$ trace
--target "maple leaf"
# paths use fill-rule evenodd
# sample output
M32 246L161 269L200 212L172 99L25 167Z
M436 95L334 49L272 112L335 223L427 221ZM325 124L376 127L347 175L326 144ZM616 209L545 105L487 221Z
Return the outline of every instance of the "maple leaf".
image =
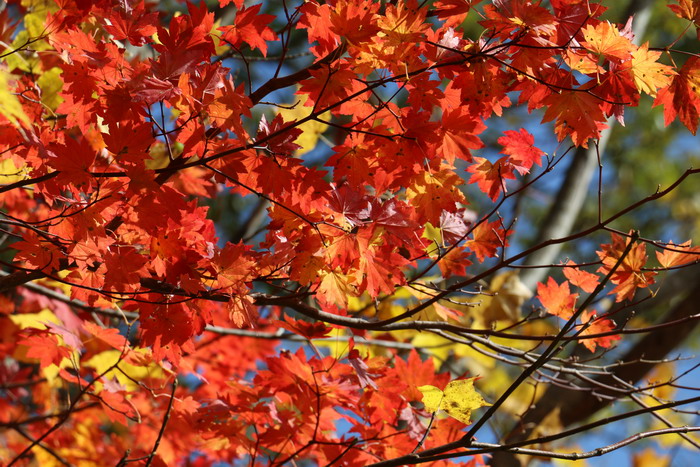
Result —
M601 22L594 26L590 25L586 26L582 31L585 41L582 45L594 53L606 56L608 58L614 58L622 60L627 59L634 48L634 46L629 39L621 35L617 27L606 21L607 22Z
M293 142L302 134L302 130L298 128L294 128L284 131L285 127L294 122L285 122L281 114L277 114L269 124L263 114L259 125L257 139L259 141L266 139L264 143L258 144L267 150L273 155L290 155L296 150L302 147L298 144ZM278 135L271 138L269 136L277 133Z
M412 348L405 359L399 357L395 358L393 372L397 375L399 380L406 383L407 386L402 390L402 394L408 401L417 401L422 398L422 394L418 388L419 384L429 382L439 386L444 386L449 380L449 374L435 374L435 366L432 356L422 360L415 348Z
M30 230L26 230L23 235L23 241L17 242L11 245L18 252L15 257L15 261L23 261L26 266L39 270L43 270L49 273L59 269L60 260L64 255L60 248L53 243L46 241L45 237L41 237L35 232Z
M243 7L245 0L218 0L220 7L224 7L231 3L234 3L235 7L239 9Z
M316 42L320 45L311 48L312 52L318 57L328 54L340 43L340 38L333 31L333 26L331 22L331 6L325 3L320 5L314 1L309 1L302 4L299 8L301 15L298 22L298 27L306 29L309 43Z
M679 245L675 245L672 241L668 243L667 248L660 252L656 251L656 257L663 268L671 268L688 264L693 262L700 261L700 247L691 247L691 241L689 240Z
M544 152L534 146L534 136L523 128L518 131L506 130L503 137L498 138L498 144L503 145L502 153L510 156L508 162L513 165L521 176L529 172L534 163L541 167L541 159L544 154Z
M215 98L211 104L207 107L207 111L211 119L213 124L224 130L232 129L243 139L247 139L247 134L241 122L241 115L251 117L250 107L252 107L252 103L246 95L244 83L236 87L233 80L231 78L223 80L223 86L217 88L215 92Z
M445 245L455 244L465 239L468 232L469 228L473 221L472 216L473 212L465 209L457 212L451 212L446 210L441 213L440 220L441 242Z
M301 320L297 320L285 314L283 321L276 321L280 326L294 333L302 336L308 339L313 339L327 337L332 328L326 325L322 322L312 322Z
M223 32L222 39L231 45L235 48L239 48L243 42L247 43L252 49L256 48L260 50L265 57L267 53L267 41L271 41L276 39L276 34L267 26L276 18L272 15L264 14L259 13L262 7L262 3L251 7L241 7L237 13L233 25L220 27L217 29Z
M696 0L678 0L678 4L667 4L668 8L672 10L678 17L690 20L695 24L696 28L700 28L700 3ZM700 37L700 29L698 29L698 37Z
M394 4L387 5L384 15L378 20L378 25L381 30L380 37L385 37L389 44L394 45L410 44L420 40L423 36L425 32L430 26L424 22L427 9L421 8L416 8L415 3L410 2L398 2Z
M555 20L552 14L538 2L515 0L501 0L485 6L484 11L488 19L480 22L485 28L493 29L499 36L506 37L514 32L524 30L533 37L538 38L551 36L555 31ZM544 41L539 44L544 45Z
M641 242L637 242L631 248L627 255L611 277L611 282L617 285L609 294L616 294L616 302L620 302L626 299L631 299L638 288L646 288L654 283L654 277L657 273L653 271L641 271L647 262L646 245ZM629 243L631 238L623 237L615 233L611 233L612 243L601 245L601 251L596 252L603 264L597 271L607 275L619 259Z
M474 388L473 385L475 378L468 378L466 379L450 381L445 388L444 391L432 385L425 385L418 388L423 395L423 402L428 413L434 413L439 410L444 410L452 417L465 424L471 424L471 412L481 407L490 406Z
M596 313L585 310L581 315L581 320L586 327L580 333L581 336L604 333L614 330L616 326L613 320L602 318L597 318ZM589 351L594 352L597 346L600 346L604 348L610 348L614 342L621 339L620 334L587 339L581 339L580 341Z
M101 327L89 321L84 321L82 324L85 331L86 331L94 338L104 343L113 348L121 351L128 347L128 342L125 337L121 335L118 329Z
M543 115L542 124L556 119L555 130L559 141L563 140L566 136L570 136L576 146L588 147L587 139L598 138L602 129L607 128L606 119L601 107L601 102L597 97L585 92L574 90L567 90L560 93L553 93L544 99L543 103L549 106Z
M320 272L322 278L317 291L317 297L321 303L328 304L334 304L343 308L347 307L348 297L357 295L356 289L354 285L355 281L355 277L350 275L345 275L338 271Z
M671 84L667 87L660 89L652 106L664 105L664 120L666 127L678 116L681 122L695 135L697 131L700 111L700 58L694 57L690 57L685 63L677 75L673 77Z
M140 420L135 407L126 397L127 393L124 386L112 379L107 379L103 381L104 388L99 394L98 399L106 414L111 421L119 423L123 425L127 425L127 418L134 420Z
M442 142L438 147L439 152L450 164L454 163L455 158L463 159L469 162L473 160L471 154L470 149L479 149L485 146L483 143L476 135L484 131L486 127L479 119L475 119L465 108L446 112L442 115L441 126L444 132L442 136Z
M488 327L499 321L504 321L514 323L521 319L521 309L526 300L532 298L532 292L523 283L520 279L517 271L507 271L496 275L490 282L487 295L478 299L479 305L472 310L472 314L476 317L477 321L482 323Z
M504 247L508 246L507 236L512 232L511 230L505 231L499 220L491 222L485 221L479 224L473 229L472 234L473 238L467 241L466 246L475 253L479 261L482 262L488 257L497 257L498 250Z
M131 44L138 47L143 45L148 42L148 38L157 32L157 28L153 25L158 23L158 13L146 13L144 3L140 3L128 11L120 9L107 10L110 14L106 19L110 22L105 25L105 30L112 34L116 40L121 40L128 39Z
M440 216L444 210L453 211L455 207L455 203L460 203L465 201L464 194L457 188L462 182L460 177L447 167L442 167L440 171L432 173L424 171L416 175L408 186L406 191L408 200L425 216L426 221L430 222L435 225L439 223Z
M473 5L482 0L441 0L434 2L433 7L435 9L438 18L445 21L445 26L448 27L460 25L465 19L467 14Z
M22 345L26 347L26 351L25 355L29 358L39 359L40 368L45 368L53 364L59 366L64 358L70 358L73 351L69 348L60 344L56 335L43 331L36 331L31 333L17 342L18 345Z
M599 284L599 277L596 275L583 270L577 267L571 267L576 265L572 261L568 261L563 269L564 274L571 284L576 286L588 293L592 293Z
M358 350L353 348L348 355L348 360L355 371L362 388L369 387L378 390L379 388L373 378L380 375L370 373L368 365L361 357Z
M10 121L12 124L17 125L21 122L26 125L29 125L29 118L25 113L16 95L10 92L9 79L9 75L4 66L0 66L0 115Z
M569 288L569 284L566 280L560 285L550 276L546 285L539 283L537 285L537 298L546 310L551 314L566 320L570 319L573 314L576 300L579 294L572 294Z
M93 180L90 170L96 159L97 152L91 146L89 142L86 138L81 138L77 140L73 138L66 138L65 145L55 144L49 146L53 153L49 163L52 167L61 172L60 179L77 185L90 184Z
M337 36L343 37L351 44L355 46L361 43L371 40L379 30L377 23L377 13L381 5L371 0L358 0L351 2L338 2L335 6L330 15L331 29Z
M516 179L512 169L515 167L508 163L509 157L503 157L493 163L486 159L479 157L474 157L475 163L467 168L467 171L473 174L469 179L469 183L476 183L481 190L488 195L491 200L495 202L502 192L506 192L505 179Z
M105 285L108 289L132 291L140 287L140 278L148 276L145 266L148 260L146 256L139 254L134 248L122 247L112 247L109 251L105 253L103 258L105 266Z
M325 67L318 69L313 69L310 71L311 77L305 80L300 82L299 93L309 94L305 105L316 109L328 106L342 101L350 95L353 88L353 82L358 79L357 75L351 70L346 63L332 69Z
M395 286L405 284L405 278L401 271L401 267L408 263L405 258L395 253L381 252L381 248L375 247L364 251L359 260L358 270L362 275L362 287L372 296L376 296L383 292L390 295L394 290Z
M296 144L300 146L295 152L295 156L300 156L314 149L321 136L327 129L328 125L318 120L310 120L295 127L302 132L296 140ZM298 101L294 103L293 108L279 108L278 113L288 122L301 120L309 116L313 111L305 105L308 96L305 94L301 94ZM319 119L324 120L330 119L330 111L319 116ZM329 160L327 165L332 165Z
M464 276L466 273L466 268L472 264L467 258L471 253L464 247L457 246L450 249L439 257L438 265L442 274L443 278L446 278L458 276Z
M672 67L658 63L656 60L660 57L661 52L648 50L648 41L632 53L632 58L629 62L629 69L633 76L635 85L640 92L645 92L653 97L657 95L657 89L667 87L672 81L672 76L676 74Z

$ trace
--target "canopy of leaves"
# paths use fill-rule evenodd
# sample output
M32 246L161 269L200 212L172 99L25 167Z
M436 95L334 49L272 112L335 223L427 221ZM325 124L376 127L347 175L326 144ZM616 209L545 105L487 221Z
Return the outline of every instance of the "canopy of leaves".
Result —
M437 466L446 461L429 455L462 456L486 418L474 418L487 403L473 383L494 387L492 415L518 387L493 368L493 355L510 364L516 356L539 370L528 351L551 359L550 342L580 342L589 353L613 351L624 325L589 303L602 291L624 305L657 286L659 271L693 265L699 253L691 242L657 243L628 231L612 231L610 243L596 242L592 263L563 263L565 282L551 278L537 286L538 305L513 270L528 253L517 239L517 221L500 210L553 171L571 149L595 147L611 120L645 100L663 108L665 126L678 119L693 134L697 132L700 87L697 56L680 63L669 43L635 45L628 29L604 18L604 6L579 0L399 1L348 0L288 2L273 6L236 1L160 3L149 0L12 0L0 12L0 223L1 227L0 324L0 458L45 465L90 463L167 465L237 463L366 465L386 460L400 466L416 451ZM697 2L681 1L667 10L675 20L698 26ZM512 127L506 119L519 109L537 113L538 130ZM593 235L638 206L634 205L561 242ZM482 465L486 459L476 450L461 465ZM689 169L668 192L698 172ZM507 345L488 341L491 334L507 340ZM651 254L661 267L647 265ZM450 366L455 355L465 363Z

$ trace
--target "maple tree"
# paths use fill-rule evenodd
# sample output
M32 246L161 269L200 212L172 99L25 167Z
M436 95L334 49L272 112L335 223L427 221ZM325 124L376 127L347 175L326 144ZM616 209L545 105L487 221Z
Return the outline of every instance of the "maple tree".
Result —
M694 329L699 286L680 290L673 279L698 267L700 248L684 237L661 242L634 228L634 212L678 195L700 171L689 168L641 199L604 191L605 133L639 106L661 107L665 127L677 121L695 136L700 106L700 63L694 31L700 31L698 0L682 0L663 5L666 16L683 30L663 44L641 42L627 16L619 24L608 16L606 2L576 0L298 1L267 8L245 1L180 2L176 13L148 0L14 0L0 12L0 188L1 273L0 458L9 465L190 465L235 464L402 465L406 464L517 465L531 457L577 459L601 455L645 438L671 434L697 448L682 407L700 401L697 393L676 397L675 390L694 391L669 354ZM562 183L560 167L587 150L599 168L595 220L570 231L528 242L533 233L516 213L546 183ZM594 451L569 453L572 436L635 417L656 417L660 423ZM631 312L673 298L669 313L654 322ZM555 244L573 248L553 261L527 262ZM521 109L538 120L529 129L512 126ZM611 211L604 202L604 192L625 204ZM483 442L488 423L495 424L492 443ZM547 277L526 280L531 270ZM617 411L595 419L602 409Z

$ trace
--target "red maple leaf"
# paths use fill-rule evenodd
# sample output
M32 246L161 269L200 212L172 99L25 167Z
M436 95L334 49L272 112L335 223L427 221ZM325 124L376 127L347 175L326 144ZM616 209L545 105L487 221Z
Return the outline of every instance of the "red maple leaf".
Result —
M302 134L302 130L298 128L292 128L285 130L285 127L289 126L291 122L284 122L281 114L277 114L272 121L268 123L265 115L262 116L259 125L257 139L260 143L257 145L266 149L272 155L290 155L301 146L293 142Z
M542 121L544 123L555 120L555 131L560 141L570 135L576 146L588 147L588 139L600 137L600 131L607 127L600 99L586 92L579 90L567 90L560 93L553 93L544 99L543 103L549 106L545 112Z
M105 29L113 35L115 40L121 40L128 39L131 44L135 46L141 46L150 41L150 37L157 32L156 24L158 23L158 13L145 13L145 7L143 1L136 6L131 8L128 12L122 9L114 9L108 10L109 15L106 19L110 22L105 25Z
M475 117L463 107L459 109L445 112L441 120L442 136L442 141L438 148L438 153L447 160L450 164L454 163L455 158L463 159L469 162L473 160L470 150L483 148L484 144L476 135L484 131L486 127L480 119Z
M676 76L674 76L670 85L659 90L653 104L654 107L660 105L664 105L664 117L665 125L668 125L678 116L681 122L695 135L698 127L700 110L700 58L696 57L690 57L685 63Z
M39 360L40 367L44 368L52 364L59 365L64 358L70 358L73 350L60 344L57 336L47 331L35 331L18 341L17 344L26 346L26 356L30 358L34 358Z
M476 226L472 232L472 239L467 241L466 246L476 254L479 262L483 262L486 257L496 257L499 249L508 246L507 236L512 232L511 230L505 231L500 222L496 221L491 222L485 221Z
M283 328L308 339L313 339L327 337L332 330L333 329L322 322L312 322L301 320L297 320L285 314L284 320L278 320L274 322Z
M267 26L276 18L272 15L264 14L259 13L262 7L262 3L251 7L244 7L240 8L236 15L233 25L220 27L217 29L223 32L222 39L233 46L235 48L239 48L243 42L247 43L251 48L258 48L266 57L267 51L267 41L276 40L276 34Z
M513 172L514 166L510 164L508 157L503 157L492 163L487 159L479 157L474 157L475 163L467 168L467 171L473 174L469 179L469 183L476 183L481 190L488 195L491 200L495 202L502 192L506 191L505 179L516 179Z
M508 160L509 164L513 165L521 176L529 172L534 163L541 166L541 159L544 154L544 152L534 146L534 136L522 128L518 131L508 130L504 132L504 135L498 139L498 143L503 146L502 153L510 156Z

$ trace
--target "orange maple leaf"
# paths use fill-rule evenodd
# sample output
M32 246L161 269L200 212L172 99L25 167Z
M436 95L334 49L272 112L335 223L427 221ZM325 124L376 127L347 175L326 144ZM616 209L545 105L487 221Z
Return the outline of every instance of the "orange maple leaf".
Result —
M464 276L466 272L466 267L472 264L467 258L470 253L461 246L455 246L449 250L439 258L438 265L442 274L443 278L448 278L458 276Z
M234 21L234 25L224 26L217 28L223 32L222 39L237 49L243 42L247 43L251 48L258 48L266 57L267 49L267 41L276 40L276 35L268 26L271 22L275 20L275 16L267 14L260 14L262 3L248 8L242 7L237 13Z
M348 298L357 295L354 276L344 274L338 270L319 273L322 277L316 295L317 299L323 304L337 305L343 308L347 307Z
M563 269L564 274L571 283L588 293L592 293L598 285L599 281L599 277L595 274L582 270L577 267L571 267L576 265L571 260L566 263L567 267Z
M581 320L586 326L579 335L584 336L609 332L615 329L615 322L609 319L602 318L596 318L596 313L585 310L581 316ZM589 351L594 352L597 346L605 348L610 348L614 342L621 339L621 335L617 334L615 335L603 336L595 338L581 339L580 341Z
M463 159L469 162L473 160L470 149L479 149L484 147L483 142L476 135L484 131L486 127L480 119L476 118L465 109L449 111L444 113L441 122L441 127L444 132L442 135L442 142L438 148L438 153L442 155L450 164L454 163L455 158Z
M690 20L698 27L700 27L700 2L697 0L679 0L677 4L671 4L667 5L678 17ZM699 36L700 32L698 32Z
M424 215L427 221L435 225L439 224L441 215L444 210L453 211L456 203L461 203L465 202L465 197L458 187L465 182L451 169L444 165L440 170L436 172L422 171L413 178L408 186L406 191L407 197L411 204L415 206L417 211Z
M571 294L569 286L569 282L565 281L560 285L550 276L546 285L539 283L537 285L537 298L550 315L551 314L566 320L570 319L573 314L576 300L579 294Z
M617 27L609 22L602 22L595 26L589 25L582 30L585 40L582 45L591 51L597 54L603 55L607 58L614 58L622 60L627 59L634 48L634 46L629 39L621 35Z
M691 241L689 240L679 245L676 245L671 242L667 245L669 249L664 249L662 252L656 251L656 256L660 264L665 268L670 268L698 261L700 261L700 247L691 247Z
M646 247L644 243L636 243L631 248L628 254L614 272L610 280L617 285L609 294L617 294L616 303L633 297L637 288L645 288L654 283L654 276L658 273L651 271L641 271L647 262ZM607 275L616 264L629 243L630 239L612 232L612 243L601 245L602 251L596 252L604 264L596 271Z

